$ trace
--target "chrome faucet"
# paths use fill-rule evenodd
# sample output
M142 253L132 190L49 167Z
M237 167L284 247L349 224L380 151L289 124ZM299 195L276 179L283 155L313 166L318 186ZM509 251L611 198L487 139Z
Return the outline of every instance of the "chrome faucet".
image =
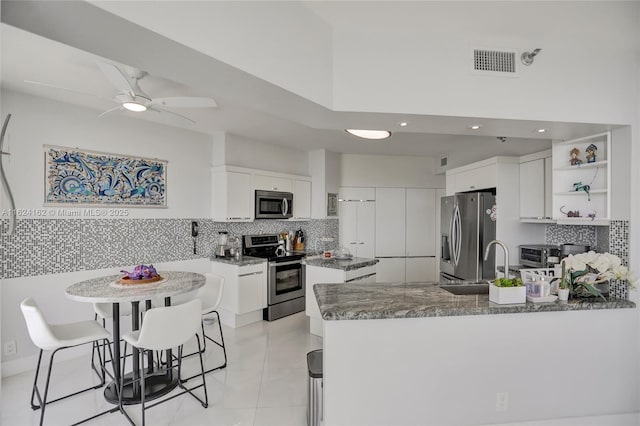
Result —
M485 250L484 261L487 261L489 256L489 252L491 245L495 244L501 246L504 252L504 277L507 278L509 277L509 254L507 245L503 241L499 240L491 240L487 245Z

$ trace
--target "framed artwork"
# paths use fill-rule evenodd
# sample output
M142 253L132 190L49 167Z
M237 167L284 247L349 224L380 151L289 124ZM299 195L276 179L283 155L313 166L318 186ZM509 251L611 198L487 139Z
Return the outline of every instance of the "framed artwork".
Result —
M334 193L328 193L327 204L327 216L337 216L338 214L338 194Z
M167 161L84 150L76 148L57 147L45 145L45 205L87 205L145 207L167 208L166 188Z

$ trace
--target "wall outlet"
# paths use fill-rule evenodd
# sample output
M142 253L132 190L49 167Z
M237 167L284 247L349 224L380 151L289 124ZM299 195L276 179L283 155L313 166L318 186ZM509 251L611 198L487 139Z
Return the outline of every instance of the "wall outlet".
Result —
M334 242L334 238L328 237L322 237L319 239L323 242Z
M500 392L496 394L496 411L500 412L509 410L508 409L509 401L509 397L508 392Z
M11 340L4 343L4 355L7 356L16 355L17 353L17 344L15 340Z

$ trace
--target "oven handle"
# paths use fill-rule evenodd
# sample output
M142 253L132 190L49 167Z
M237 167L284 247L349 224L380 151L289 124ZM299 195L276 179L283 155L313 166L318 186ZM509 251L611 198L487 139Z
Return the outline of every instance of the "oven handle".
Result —
M257 271L259 272L255 272L243 274L238 275L238 277L242 277L255 275L259 275L263 273L263 271Z
M284 266L289 265L298 264L302 265L300 261L290 261L288 262L284 262L274 263L270 262L269 264L269 268L274 268L280 266Z

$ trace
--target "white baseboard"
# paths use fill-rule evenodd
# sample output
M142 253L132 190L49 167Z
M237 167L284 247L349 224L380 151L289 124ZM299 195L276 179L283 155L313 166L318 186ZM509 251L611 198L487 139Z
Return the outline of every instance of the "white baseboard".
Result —
M2 378L30 371L34 371L37 365L38 355L34 355L3 362L2 363L0 368ZM91 346L89 345L84 347L80 346L59 351L56 355L54 362L64 361L79 358L81 357L86 359L87 366L90 366L90 354ZM51 353L51 351L45 351L43 355L42 366L48 366ZM89 358L87 358L87 354L89 354Z
M598 416L562 418L525 422L484 425L487 426L572 426L601 426L605 425L610 426L633 426L640 425L640 412L636 412L632 413L616 414Z

